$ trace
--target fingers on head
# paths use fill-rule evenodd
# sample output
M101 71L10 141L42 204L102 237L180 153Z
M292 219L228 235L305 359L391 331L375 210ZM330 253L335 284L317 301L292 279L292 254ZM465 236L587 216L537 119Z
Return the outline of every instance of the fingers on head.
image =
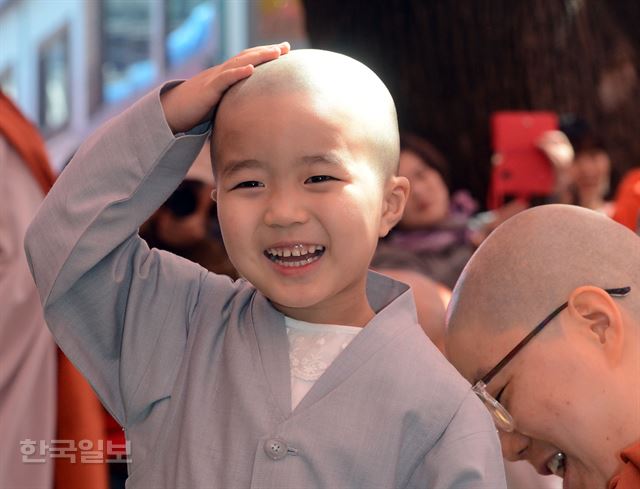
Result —
M253 74L254 66L250 64L245 65L242 65L235 68L229 68L216 75L212 80L218 87L220 91L220 95L228 88L235 83Z
M285 41L278 44L274 44L252 47L243 50L236 56L242 56L253 53L259 52L265 52L277 50L283 54L290 50L290 46L289 42Z
M227 63L229 63L233 66L237 66L251 64L256 65L277 58L281 55L289 52L290 46L288 42L286 42L275 45L261 46L247 49L243 51L238 55L230 59Z
M262 46L246 49L236 56L226 61L222 67L222 72L218 69L213 68L211 72L211 82L215 84L219 89L219 96L228 88L235 83L249 76L253 73L254 67L260 64L277 58L281 55L289 52L290 46L288 42L284 42L276 45Z

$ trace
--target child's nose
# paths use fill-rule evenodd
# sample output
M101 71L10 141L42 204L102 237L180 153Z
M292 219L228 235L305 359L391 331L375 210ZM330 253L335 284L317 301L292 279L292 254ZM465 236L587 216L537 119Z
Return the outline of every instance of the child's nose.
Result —
M499 435L504 458L513 462L524 459L526 455L526 449L528 448L530 441L528 437L520 433L516 430L510 433L499 430Z
M280 189L272 189L270 193L264 215L264 221L266 225L283 227L306 222L308 218L308 214L302 201L293 191L282 188Z

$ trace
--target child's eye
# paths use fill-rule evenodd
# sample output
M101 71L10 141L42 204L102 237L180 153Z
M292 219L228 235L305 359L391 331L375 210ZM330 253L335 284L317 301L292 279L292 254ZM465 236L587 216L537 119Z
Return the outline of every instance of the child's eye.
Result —
M497 394L494 398L494 399L500 403L501 401L500 399L503 393L507 386L506 383L505 385Z
M333 180L337 180L334 177L326 175L317 175L315 176L310 177L304 182L307 183L320 183Z
M232 190L236 189L253 188L257 188L264 187L264 183L257 181L245 181L239 183L232 188Z

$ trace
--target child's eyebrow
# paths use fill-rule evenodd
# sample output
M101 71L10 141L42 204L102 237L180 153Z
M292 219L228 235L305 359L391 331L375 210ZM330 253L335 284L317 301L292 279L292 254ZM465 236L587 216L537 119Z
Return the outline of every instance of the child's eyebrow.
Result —
M342 159L337 155L333 153L324 153L322 154L313 155L309 156L306 156L301 159L303 163L309 164L320 163L328 163L338 165L342 165L343 163Z
M265 168L265 164L259 160L253 159L247 159L243 160L233 160L224 165L221 176L223 178L229 177L243 170L260 169ZM343 166L343 161L338 155L331 153L324 153L315 155L305 156L300 159L301 163L310 165L317 164L329 164L339 166Z
M228 177L243 170L250 169L259 169L264 167L263 163L257 160L253 159L249 159L245 160L240 160L232 161L226 164L222 172L222 177Z

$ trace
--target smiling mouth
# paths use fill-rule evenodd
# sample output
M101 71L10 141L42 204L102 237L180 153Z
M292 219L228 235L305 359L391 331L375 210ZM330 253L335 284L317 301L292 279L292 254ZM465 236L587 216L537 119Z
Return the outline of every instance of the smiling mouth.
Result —
M279 265L286 267L300 267L308 265L313 262L318 260L324 253L325 249L324 245L317 245L295 244L290 246L268 248L264 251L264 255L271 261Z
M563 478L565 473L566 455L562 452L557 452L547 461L546 466L551 473L559 477Z

